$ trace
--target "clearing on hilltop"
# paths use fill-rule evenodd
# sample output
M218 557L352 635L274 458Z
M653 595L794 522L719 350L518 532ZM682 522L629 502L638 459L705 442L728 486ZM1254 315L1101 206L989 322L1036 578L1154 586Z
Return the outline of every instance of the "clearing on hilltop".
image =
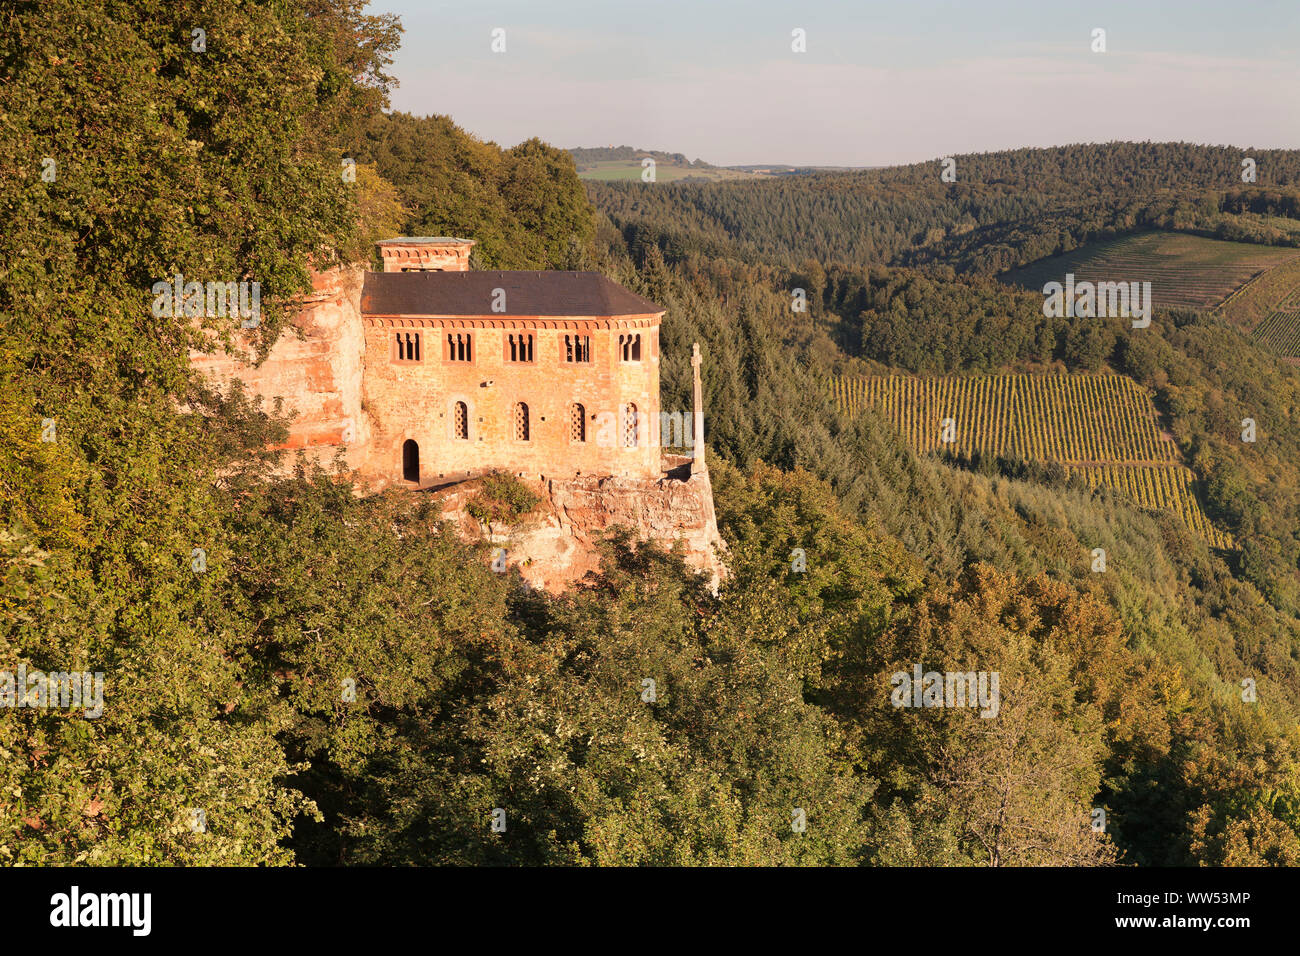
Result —
M601 181L662 182L688 181L695 182L713 182L732 179L750 179L765 178L760 172L715 166L699 159L690 160L683 154L621 146L617 147L575 148L569 150L581 179ZM644 178L647 158L653 161L654 179Z

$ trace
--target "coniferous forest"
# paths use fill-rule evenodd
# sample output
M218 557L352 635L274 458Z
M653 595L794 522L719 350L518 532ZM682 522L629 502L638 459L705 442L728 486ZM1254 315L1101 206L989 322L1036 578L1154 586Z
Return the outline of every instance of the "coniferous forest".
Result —
M1159 142L1079 144L961 156L959 182L941 183L935 164L715 183L583 183L567 150L534 138L503 149L440 115L420 117L388 108L400 23L353 0L89 0L73 5L17 0L0 13L0 665L109 674L98 720L38 708L0 712L0 864L14 865L379 865L1300 866L1300 369L1214 310L1161 310L1140 335L1126 319L1048 318L1040 294L1001 280L1006 271L1095 243L1156 230L1281 249L1300 246L1300 150L1253 150L1266 182L1241 183L1238 147ZM290 413L195 375L189 322L150 313L150 285L177 272L259 277L262 349L292 332L290 302L310 289L310 270L370 261L375 240L390 235L475 237L474 268L594 270L662 306L663 407L690 408L692 342L702 347L709 464L729 575L715 595L675 554L612 535L598 571L560 596L525 589L406 490L360 495L348 475L278 450ZM1163 512L1036 460L917 451L882 410L837 405L831 379L887 375L969 377L1008 374L1119 374L1146 391L1225 548ZM901 709L890 702L890 676L913 669L999 672L998 720L971 711ZM216 12L225 26L198 62L188 38ZM510 840L484 825L497 807L510 807ZM651 705L637 697L647 673L662 690ZM356 703L340 703L337 687L354 680ZM816 824L792 830L790 807Z

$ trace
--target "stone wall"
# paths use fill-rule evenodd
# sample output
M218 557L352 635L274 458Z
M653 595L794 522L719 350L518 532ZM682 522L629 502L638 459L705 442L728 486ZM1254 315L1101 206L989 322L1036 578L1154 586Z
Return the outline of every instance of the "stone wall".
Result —
M403 444L410 439L419 446L420 484L428 487L496 468L529 477L566 477L594 474L656 478L660 472L657 430L659 407L658 321L622 319L564 319L512 320L366 317L367 371L363 393L373 437L368 463L379 485L402 480ZM533 335L532 363L511 363L506 335L522 333ZM449 361L444 340L448 332L472 337L471 362ZM590 337L590 363L566 363L563 336ZM419 335L421 361L395 361L395 336ZM641 335L641 361L621 362L618 337L629 332ZM636 405L636 446L624 443L623 418L627 404ZM583 405L585 441L573 441L570 415L573 404ZM527 406L528 440L516 439L515 404ZM455 437L456 403L467 408L468 439Z
M378 245L384 272L397 272L413 270L454 271L461 272L469 270L469 256L475 241L447 237L440 241L436 238L407 237L382 241Z

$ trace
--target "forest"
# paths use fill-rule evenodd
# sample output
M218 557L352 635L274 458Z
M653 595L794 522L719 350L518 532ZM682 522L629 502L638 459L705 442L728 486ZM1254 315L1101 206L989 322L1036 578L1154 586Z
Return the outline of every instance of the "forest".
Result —
M592 202L618 227L633 250L658 244L671 262L695 253L792 266L810 258L828 266L947 264L962 273L990 275L1094 241L1124 235L1143 228L1169 229L1217 238L1300 246L1300 166L1294 150L1247 151L1182 143L1110 143L958 156L954 183L940 181L941 162L846 173L826 173L757 182L735 182L707 189L687 184L588 183ZM1257 184L1242 184L1242 156L1254 159Z
M400 23L349 0L221 5L228 28L198 61L187 42L197 0L136 0L129 23L110 0L59 9L24 0L0 10L0 376L0 663L108 674L102 718L27 708L0 713L0 860L7 865L1300 865L1300 379L1284 360L1211 313L1167 310L1138 338L1123 320L1045 318L1040 297L996 281L997 272L1095 240L1151 227L1286 247L1300 236L1300 152L1257 150L1258 184L1240 182L1240 149L1168 143L1110 143L957 157L957 183L940 183L937 165L707 185L581 183L569 153L534 138L509 149L472 137L447 116L416 117L386 110ZM688 407L691 342L703 348L710 466L730 576L716 595L673 554L612 536L599 571L559 598L526 589L439 522L426 498L402 490L360 497L346 472L281 461L286 412L204 384L188 367L195 329L149 310L151 283L175 272L259 277L265 346L281 335L313 268L368 260L374 238L393 233L476 237L476 268L596 269L662 306L663 407ZM914 450L885 416L837 407L830 376L1046 373L1117 373L1146 388L1232 548L1215 548L1173 516L1015 461L956 462ZM1001 673L1000 716L891 706L889 676L913 668ZM1260 441L1239 441L1245 416L1259 422ZM807 290L808 312L791 312L793 288ZM653 703L639 696L647 675L661 688ZM1096 547L1109 555L1104 575L1090 568Z

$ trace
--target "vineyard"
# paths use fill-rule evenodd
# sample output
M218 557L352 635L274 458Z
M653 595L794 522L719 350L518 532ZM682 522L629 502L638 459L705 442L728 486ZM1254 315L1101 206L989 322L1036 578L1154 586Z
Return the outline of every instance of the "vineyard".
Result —
M1043 259L1004 274L1000 280L1039 292L1048 281L1064 282L1065 273L1074 273L1076 282L1150 282L1154 307L1202 310L1214 307L1258 274L1300 256L1296 249L1222 241L1177 233L1155 232L1089 244L1066 254Z
M1009 374L968 378L921 379L901 376L837 379L834 383L835 397L842 410L854 415L866 405L877 407L901 428L909 443L921 453L943 450L965 455L975 452L1039 461L1056 461L1068 464L1126 463L1176 463L1178 450L1158 430L1156 412L1148 395L1129 378L1110 375L1048 376ZM944 442L941 424L946 419L953 420L953 440Z
M1108 486L1144 507L1171 511L1215 547L1229 547L1229 539L1210 524L1196 499L1193 473L1180 463L1176 446L1159 430L1157 414L1149 394L1130 379L1113 375L1055 375L1006 374L971 378L918 378L899 376L831 379L830 386L839 410L854 416L869 407L879 410L899 428L910 445L921 454L944 451L959 455L991 455L1036 462L1059 462L1093 487Z
M1300 257L1268 270L1232 295L1216 311L1221 317L1295 364L1300 358Z
M1284 356L1293 357L1300 357L1300 310L1276 312L1269 316L1256 327L1253 334L1258 339Z
M1267 270L1240 288L1221 303L1216 312L1228 322L1248 332L1253 330L1273 313L1300 310L1300 257L1296 257Z
M1195 475L1187 468L1179 464L1161 465L1108 464L1082 467L1067 466L1067 474L1077 474L1086 481L1090 488L1106 487L1114 490L1147 509L1168 511L1177 515L1187 526L1200 535L1213 547L1226 549L1232 546L1231 538L1211 524L1199 505L1194 488Z

